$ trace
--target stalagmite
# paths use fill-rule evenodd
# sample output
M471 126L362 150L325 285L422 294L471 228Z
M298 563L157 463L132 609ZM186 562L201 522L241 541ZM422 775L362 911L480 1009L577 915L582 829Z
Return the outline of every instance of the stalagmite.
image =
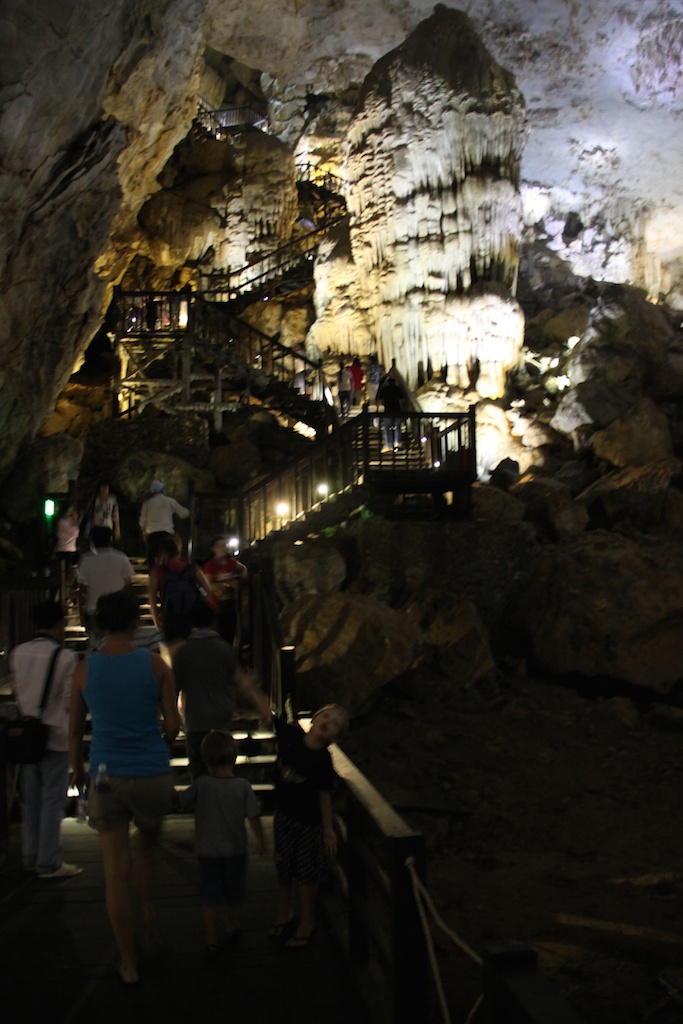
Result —
M350 214L351 253L358 277L361 308L367 309L373 338L388 365L393 358L413 383L419 367L443 370L449 383L465 384L475 361L480 368L477 386L481 394L494 398L502 393L506 372L517 363L523 339L523 317L514 297L521 230L521 204L517 185L523 130L523 102L512 77L494 62L479 40L467 16L440 6L403 44L380 60L365 79L358 111L348 130L346 152L347 203Z

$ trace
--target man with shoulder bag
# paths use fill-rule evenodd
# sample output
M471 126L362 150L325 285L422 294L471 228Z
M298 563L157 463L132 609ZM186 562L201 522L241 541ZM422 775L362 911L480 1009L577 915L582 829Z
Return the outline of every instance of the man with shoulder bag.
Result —
M25 752L16 754L17 758L40 756L38 761L20 764L20 787L22 807L22 856L25 871L35 871L40 878L68 878L82 873L82 868L62 861L61 825L67 794L69 764L68 743L69 708L72 676L77 662L77 654L63 649L65 622L61 605L51 601L44 601L36 605L33 611L33 622L36 634L33 639L14 648L10 656L13 689L20 715L27 719L39 719L48 729L42 756Z

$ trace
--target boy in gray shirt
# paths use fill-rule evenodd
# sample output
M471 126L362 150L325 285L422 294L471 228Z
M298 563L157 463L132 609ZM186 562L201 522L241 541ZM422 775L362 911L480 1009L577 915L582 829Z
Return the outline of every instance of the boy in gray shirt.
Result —
M258 843L260 855L265 857L267 850L256 797L249 782L234 775L237 747L232 735L224 730L212 730L201 742L201 756L210 774L199 776L189 788L177 793L180 812L195 812L195 837L199 871L200 898L206 931L206 958L215 959L226 942L238 937L240 908L244 900L247 859L247 836L245 822L247 818ZM226 907L224 929L221 929L221 906Z

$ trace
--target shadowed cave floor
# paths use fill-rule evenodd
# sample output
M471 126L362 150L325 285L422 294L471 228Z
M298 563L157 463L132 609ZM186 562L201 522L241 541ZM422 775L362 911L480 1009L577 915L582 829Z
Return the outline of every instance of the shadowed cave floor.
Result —
M465 690L423 667L400 680L370 713L356 721L342 747L412 825L426 833L428 846L427 887L445 923L477 952L496 941L529 943L538 952L540 969L590 1024L672 1024L683 1021L683 900L681 790L683 783L683 712L656 704L644 712L626 697L591 699L551 681L510 676L489 687ZM478 968L437 929L435 937L453 1020L465 1020L480 991Z

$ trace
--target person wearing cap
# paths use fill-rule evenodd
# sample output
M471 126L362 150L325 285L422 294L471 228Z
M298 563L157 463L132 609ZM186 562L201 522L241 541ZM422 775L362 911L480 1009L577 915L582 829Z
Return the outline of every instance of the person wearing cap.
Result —
M182 519L188 518L190 514L189 510L174 499L164 494L164 483L159 480L153 480L150 486L151 495L143 502L139 521L141 529L147 545L147 553L148 565L150 569L154 566L161 541L168 536L173 537L175 532L173 517L175 515Z

